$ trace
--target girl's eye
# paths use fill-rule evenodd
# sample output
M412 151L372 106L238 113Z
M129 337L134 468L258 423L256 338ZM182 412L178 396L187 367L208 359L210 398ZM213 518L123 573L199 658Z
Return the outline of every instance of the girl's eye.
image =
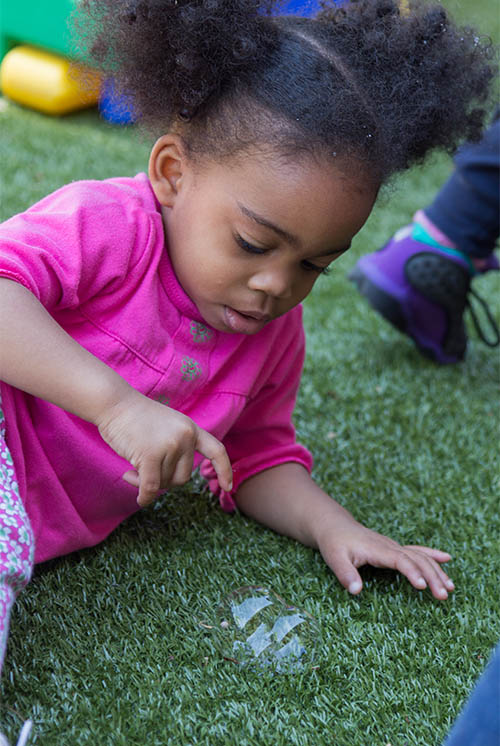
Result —
M265 253L265 249L256 246L248 242L236 233L235 238L236 242L242 249L248 253L255 254L261 254Z
M325 267L320 267L306 260L302 262L303 267L308 271L313 271L319 274L326 275L330 273L331 269L329 266Z
M253 245L247 241L239 234L235 234L234 238L239 247L248 253L260 255L265 253L267 249ZM313 271L319 274L326 275L330 273L330 267L320 267L306 260L302 261L302 267L307 271Z

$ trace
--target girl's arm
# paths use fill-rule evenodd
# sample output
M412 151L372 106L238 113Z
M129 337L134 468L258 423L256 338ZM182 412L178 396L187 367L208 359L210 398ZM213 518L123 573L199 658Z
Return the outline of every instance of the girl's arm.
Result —
M54 404L90 422L97 422L102 412L131 393L131 387L115 372L73 340L51 316L33 294L20 284L0 276L0 380Z
M401 546L396 542L365 527L356 521L350 513L336 502L315 483L303 467L294 463L285 463L262 472L250 478L239 487L236 496L237 505L245 514L280 533L296 539L307 546L318 549L343 586L355 595L362 590L362 581L357 569L366 564L394 569L405 575L413 586L420 590L429 587L433 595L440 600L446 599L454 585L438 564L452 559L449 554L423 546Z
M136 471L127 472L124 478L139 488L138 504L146 505L156 497L158 490L188 481L191 475L194 451L198 451L211 460L224 488L231 489L232 479L231 466L224 446L210 434L200 428L189 418L144 396L134 389L118 374L72 339L50 315L33 294L20 284L0 276L0 380L54 404L96 425L103 439L121 456L131 463Z

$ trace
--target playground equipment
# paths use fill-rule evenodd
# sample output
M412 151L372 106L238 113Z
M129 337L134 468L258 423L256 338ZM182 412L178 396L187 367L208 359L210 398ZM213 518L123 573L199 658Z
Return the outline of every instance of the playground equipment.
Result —
M0 61L11 48L19 44L27 44L39 47L51 52L55 52L67 57L73 56L67 23L74 6L73 0L23 0L19 2L12 0L0 0Z
M49 52L24 45L13 47L5 56L0 67L0 85L4 95L16 102L47 114L60 115L98 104L101 78L96 72Z
M98 103L101 79L97 73L84 66L83 60L78 60L72 47L68 25L68 19L74 7L74 0L24 0L18 3L11 0L0 0L0 86L4 95L21 104L49 114L64 114Z

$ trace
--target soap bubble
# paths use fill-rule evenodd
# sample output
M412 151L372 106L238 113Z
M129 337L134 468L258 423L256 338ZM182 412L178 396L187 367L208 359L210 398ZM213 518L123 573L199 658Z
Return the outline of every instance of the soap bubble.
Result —
M215 634L225 658L238 664L272 668L279 673L304 670L312 665L319 636L319 628L313 617L307 612L289 604L271 589L261 586L245 586L231 592L218 607Z

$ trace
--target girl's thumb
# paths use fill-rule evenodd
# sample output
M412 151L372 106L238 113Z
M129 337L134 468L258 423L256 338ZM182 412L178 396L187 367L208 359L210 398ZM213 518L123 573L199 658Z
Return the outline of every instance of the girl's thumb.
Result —
M357 570L347 555L337 555L330 563L331 568L340 582L351 594L356 595L361 592L363 585L361 578Z
M133 486L138 488L140 485L140 481L138 473L134 469L126 472L122 475L122 479L129 484Z

